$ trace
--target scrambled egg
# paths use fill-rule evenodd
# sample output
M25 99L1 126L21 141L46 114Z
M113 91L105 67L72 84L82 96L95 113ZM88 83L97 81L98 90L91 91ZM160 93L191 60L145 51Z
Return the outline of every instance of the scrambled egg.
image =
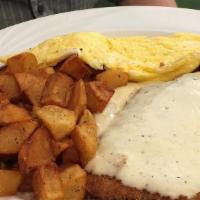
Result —
M91 66L92 68L101 70L104 69L119 69L128 73L130 81L150 81L154 80L163 81L171 80L183 74L191 72L197 68L200 64L200 35L188 33L179 33L168 36L147 37L143 36L135 36L120 38L115 38L107 37L99 33L91 32L82 32L78 33L73 33L53 38L48 40L29 50L32 53L36 56L40 67L54 66L71 54L75 53L79 55L79 57ZM1 62L6 63L8 56L0 57Z

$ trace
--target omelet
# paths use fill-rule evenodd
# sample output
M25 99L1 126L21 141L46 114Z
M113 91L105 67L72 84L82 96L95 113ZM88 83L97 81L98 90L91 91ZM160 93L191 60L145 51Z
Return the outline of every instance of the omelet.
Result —
M154 37L140 36L135 36L116 38L108 37L100 33L92 32L79 32L55 37L45 41L37 46L27 50L35 55L41 68L50 66L54 66L72 54L78 54L79 57L93 68L97 70L110 69L112 70L119 69L128 73L130 81L138 82L149 81L166 81L171 80L183 74L194 71L200 64L200 35L189 33L178 33L167 36L158 36ZM9 56L0 57L0 62L6 63Z

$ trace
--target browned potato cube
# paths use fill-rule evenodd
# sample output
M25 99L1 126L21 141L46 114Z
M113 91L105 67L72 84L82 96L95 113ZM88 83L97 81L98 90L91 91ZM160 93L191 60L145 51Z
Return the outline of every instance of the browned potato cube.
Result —
M76 115L77 119L79 119L81 115L86 108L87 103L87 99L85 85L83 81L84 80L78 80L80 81L76 82L74 87L70 101L68 108L72 110L74 110L74 111Z
M39 127L34 133L22 146L19 152L18 158L19 168L20 166L20 171L25 174L29 173L32 170L37 168L38 167L46 164L49 163L54 160L54 156L51 144L52 144L50 136L47 129L43 127Z
M85 171L78 165L72 165L67 167L60 172L60 176L63 184L64 186L64 192L65 194L64 199L67 200L83 200L85 196L86 186L87 176Z
M80 164L80 161L78 153L74 145L72 145L72 146L66 149L62 154L62 160L63 164Z
M95 113L102 112L106 106L110 99L114 93L114 91L106 87L103 83L97 81L94 81L86 83L87 102L87 106L91 111Z
M33 178L33 189L37 200L64 200L64 190L62 182L56 165L52 163L50 164L39 167L34 173Z
M25 109L15 106L14 104L13 104L9 103L1 106L0 104L0 125L6 125L12 123L24 121L29 120L31 120L31 117Z
M46 67L44 68L38 69L34 69L29 72L30 73L36 76L38 76L46 79L51 75L54 73L55 73L55 71L53 67Z
M0 74L0 91L4 93L8 98L9 99L15 99L20 97L20 91L17 81L16 83L16 79L12 75L8 74Z
M81 164L84 166L95 156L97 148L97 129L96 122L94 117L90 112L89 110L85 110L83 115L80 120L80 122L76 127L72 134L72 138L75 146L79 153Z
M53 140L52 143L53 147L53 151L56 158L60 153L61 153L72 146L72 140L69 138L65 138L59 141L57 141Z
M74 128L76 124L76 119L75 114L74 112L64 108L54 105L49 105L36 109L36 115L37 115L39 119L41 119L44 124L50 131L53 137L57 140L61 139L70 134L71 132Z
M8 170L0 169L0 197L2 196L6 196L15 195L20 185L22 180L22 176L19 171L12 170Z
M31 120L29 121L25 121L11 124L7 126L0 128L0 155L13 154L14 154L18 153L19 149L24 142L33 132L37 127L37 123Z
M28 70L36 69L38 67L38 63L36 58L35 55L32 54L28 52L24 52L24 53L19 54L8 59L7 62L7 70L12 73L16 73L30 71Z
M81 79L85 79L89 78L92 74L93 72L91 68L85 63L76 55L73 55L68 58L67 58L60 68L60 71L65 73L72 77L73 78L77 80Z
M46 79L42 77L36 76L34 74L28 73L16 73L15 76L18 83L22 92L24 92L32 104L38 106L40 103L40 101L44 85L45 85Z
M91 112L87 109L85 111L84 109L83 115L81 117L78 125L86 125L90 126L90 127L93 131L91 132L97 132L97 127L95 118Z
M117 88L118 87L126 85L128 82L128 78L129 78L127 73L125 72L123 72L119 70L108 70L106 71L105 71L101 73L96 76L97 81L100 81L104 83L108 88L113 89Z
M62 107L66 107L70 98L73 85L73 80L68 76L59 72L52 74L47 80L45 86L43 90L42 98L41 99L41 103L44 105L57 105Z

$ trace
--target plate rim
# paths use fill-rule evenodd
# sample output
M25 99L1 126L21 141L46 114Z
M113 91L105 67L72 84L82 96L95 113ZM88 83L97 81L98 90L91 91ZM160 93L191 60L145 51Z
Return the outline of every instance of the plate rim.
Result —
M175 7L157 6L137 6L131 5L133 6L116 6L104 7L90 8L86 9L76 10L65 12L54 14L46 16L33 19L32 19L22 22L6 27L2 29L0 29L0 35L2 31L8 30L12 28L14 28L20 25L28 25L35 22L48 19L59 16L63 16L67 14L69 15L72 14L81 14L87 12L92 12L95 10L102 10L119 9L117 8L124 9L142 9L140 8L149 9L153 9L173 10L180 11L180 10L184 12L195 12L199 14L200 14L200 10L193 9L189 8Z
M102 11L117 10L121 9L126 10L137 10L137 9L153 11L154 10L162 10L168 12L168 11L171 12L171 11L176 12L192 14L196 13L200 18L200 11L198 10L191 9L185 8L174 8L154 6L119 6L115 7L97 8L79 10L68 12L61 13L48 16L40 18L34 19L16 24L17 25L10 26L6 28L0 30L0 36L9 32L15 31L19 27L30 26L38 22L44 21L48 21L48 19L57 18L67 15L68 16L73 15L77 15L87 13L93 13L96 11ZM12 197L2 198L0 196L0 199L5 199L10 200L16 197ZM0 37L0 45L2 40ZM200 33L200 30L199 31Z
M71 32L89 31L93 30L97 32L111 32L122 32L122 30L140 32L153 31L170 33L171 32L181 32L191 29L193 33L197 28L200 35L200 28L193 22L200 18L200 11L186 8L178 8L154 6L115 6L117 7L94 8L90 9L78 10L56 14L26 21L0 30L0 55L4 55L13 52L17 52L29 48L48 38L58 35L65 34ZM186 21L189 22L187 27L180 24ZM66 28L63 29L62 24L69 27L70 31ZM18 46L22 46L26 43L25 48L18 48ZM111 19L112 17L117 17L118 21ZM72 23L74 19L79 27ZM33 45L32 44L33 40L38 40ZM61 34L55 29L62 30ZM165 19L171 16L172 20ZM134 20L128 20L130 16ZM33 33L30 38L29 33ZM27 45L29 41L31 45ZM185 16L183 21L183 16ZM48 29L47 31L44 27ZM86 21L83 20L90 20Z

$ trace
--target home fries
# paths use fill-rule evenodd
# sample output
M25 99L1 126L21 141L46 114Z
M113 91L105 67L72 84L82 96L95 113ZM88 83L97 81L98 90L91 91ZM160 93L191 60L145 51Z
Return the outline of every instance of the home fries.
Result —
M102 200L169 200L173 199L184 200L200 200L200 74L199 70L200 62L200 35L189 33L177 33L167 36L149 36L110 37L94 32L79 32L51 38L23 52L0 56L0 62L5 65L0 71L0 197L11 196L17 196L27 192L34 198L40 200L82 200L90 197Z

